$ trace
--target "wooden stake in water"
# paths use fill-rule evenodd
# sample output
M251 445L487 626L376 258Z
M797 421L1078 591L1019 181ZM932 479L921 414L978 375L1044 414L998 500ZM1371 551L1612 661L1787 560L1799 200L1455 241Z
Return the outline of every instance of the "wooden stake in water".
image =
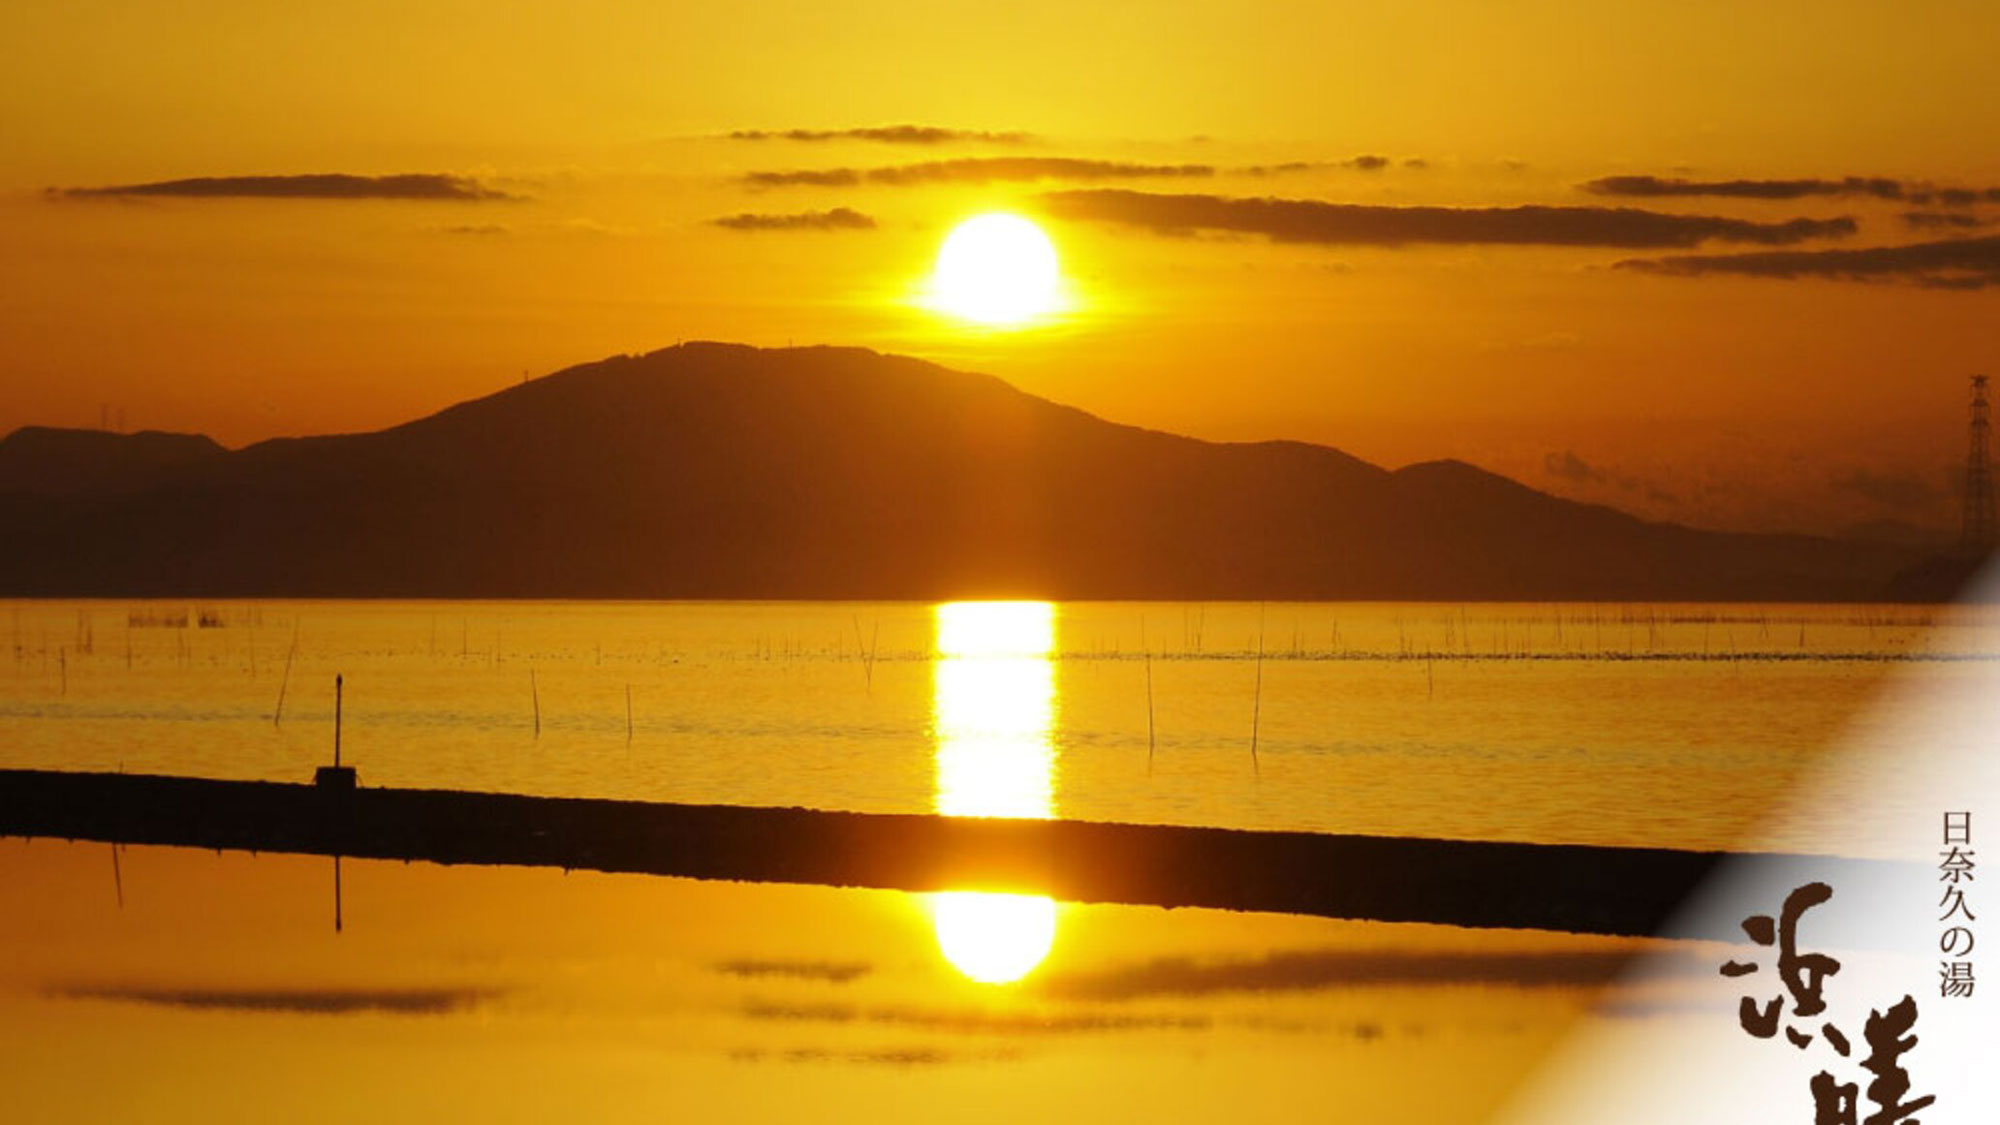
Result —
M1142 645L1144 649L1148 727L1148 747L1147 770L1148 776L1152 776L1156 747L1154 701L1152 668L1150 647L1146 640L1144 622L1142 618L1141 635Z
M336 674L336 703L334 737L334 768L339 769L341 756L341 736L343 676ZM334 928L336 933L341 933L343 929L340 855L334 855L333 860L334 882Z
M114 879L114 885L117 907L122 911L124 904L122 889L122 874L120 866L120 845L115 842L110 845Z
M530 670L531 688L531 700L533 708L534 734L535 738L539 739L540 726L538 688L535 671L531 666Z
M867 689L872 692L872 671L879 640L879 617L874 623L871 640L864 649L857 614L852 620L857 642L857 652L864 663L865 681Z
M1261 711L1261 676L1264 651L1264 611L1260 606L1260 626L1256 662L1256 674L1253 698L1253 722L1250 752L1253 764L1253 776L1260 779L1261 774L1257 749Z
M295 633L287 657L285 668L281 681L281 686L273 716L274 728L280 726L284 701L290 673L298 642L298 629L295 621Z

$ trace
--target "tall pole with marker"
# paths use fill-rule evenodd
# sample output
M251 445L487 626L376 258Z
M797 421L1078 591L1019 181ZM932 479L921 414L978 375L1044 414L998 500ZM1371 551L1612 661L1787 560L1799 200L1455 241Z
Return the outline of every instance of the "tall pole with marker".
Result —
M329 815L349 815L344 798L355 790L357 782L355 770L342 764L342 733L344 677L337 673L335 683L335 703L332 765L319 767L315 774L315 787L330 800L339 800L341 807L329 810ZM343 930L343 910L341 876L341 856L336 853L333 857L334 897L334 927L337 934Z

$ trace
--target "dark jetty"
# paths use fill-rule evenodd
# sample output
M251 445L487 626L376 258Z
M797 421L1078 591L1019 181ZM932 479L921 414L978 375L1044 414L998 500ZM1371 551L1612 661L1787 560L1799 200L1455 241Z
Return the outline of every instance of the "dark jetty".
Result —
M1640 848L1483 842L1041 820L1016 820L553 798L452 791L357 788L117 774L0 769L0 835L468 864L551 866L699 878L927 891L976 889L1048 894L1065 901L1187 906L1367 919L1628 935L1663 934L1685 897L1731 854ZM1781 867L1867 864L1814 857L1765 856ZM1670 935L1734 939L1734 933L1685 933Z

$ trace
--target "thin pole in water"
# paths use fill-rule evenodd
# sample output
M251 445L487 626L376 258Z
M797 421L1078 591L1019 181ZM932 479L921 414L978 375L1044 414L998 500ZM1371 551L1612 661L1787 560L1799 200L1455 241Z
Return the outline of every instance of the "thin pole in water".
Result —
M531 666L530 670L531 688L531 700L533 708L534 734L538 740L540 728L538 686L535 671Z
M298 642L298 627L295 619L295 627L294 636L288 653L284 672L282 677L280 690L273 718L274 728L281 725L282 710L288 685L289 677Z
M343 932L343 903L341 873L341 859L340 855L334 855L333 860L334 894L334 929L337 934Z
M336 705L334 735L334 768L339 769L341 761L341 733L343 689L343 675L336 674Z
M1261 677L1264 652L1264 608L1260 605L1260 624L1256 662L1256 675L1253 699L1253 723L1250 749L1253 765L1253 776L1260 779L1261 774L1257 750L1261 712Z
M1144 647L1148 726L1148 746L1147 769L1148 776L1152 776L1156 747L1154 699L1151 654L1150 647L1146 640L1145 624L1142 617L1141 630L1142 649Z
M872 692L872 672L879 643L879 618L874 622L871 638L865 648L859 625L858 614L852 616L852 622L857 644L857 656L864 664L865 684L868 691Z
M122 874L119 855L120 847L118 843L114 842L110 845L117 907L122 911L124 904L122 888Z

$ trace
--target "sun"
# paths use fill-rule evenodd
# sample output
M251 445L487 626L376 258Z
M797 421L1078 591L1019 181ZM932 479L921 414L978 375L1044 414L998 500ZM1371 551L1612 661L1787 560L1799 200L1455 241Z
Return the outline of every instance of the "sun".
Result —
M931 306L952 315L989 325L1017 325L1058 310L1061 303L1061 278L1056 250L1047 235L1032 221L1012 213L992 212L965 219L952 230L940 248L931 282Z
M1057 904L1047 896L984 892L940 892L929 896L937 937L943 955L961 974L980 984L1010 984L1024 977L1042 963L1052 948L1057 926Z

